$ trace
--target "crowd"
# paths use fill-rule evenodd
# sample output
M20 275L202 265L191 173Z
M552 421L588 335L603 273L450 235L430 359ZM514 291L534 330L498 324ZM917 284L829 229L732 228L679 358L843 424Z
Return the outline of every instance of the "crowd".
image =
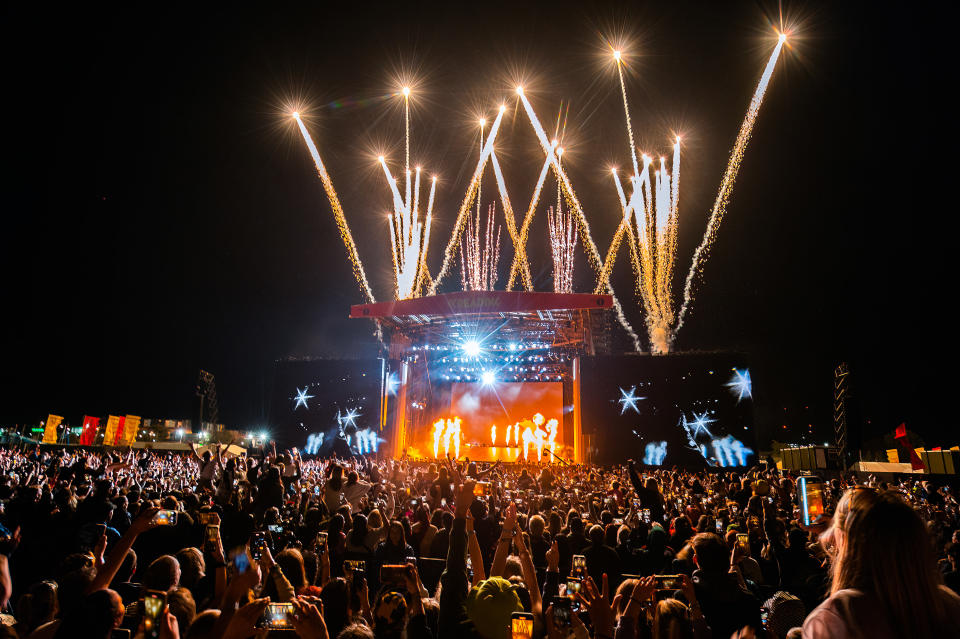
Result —
M726 639L730 637L852 637L891 638L960 636L960 525L956 495L949 487L910 477L885 481L850 474L830 477L824 486L825 518L804 526L798 508L796 477L765 464L748 469L697 472L625 466L517 465L353 459L304 460L295 449L227 457L219 448L192 454L139 450L105 452L27 447L0 449L0 637L240 639L269 636L321 639L403 638L562 639Z

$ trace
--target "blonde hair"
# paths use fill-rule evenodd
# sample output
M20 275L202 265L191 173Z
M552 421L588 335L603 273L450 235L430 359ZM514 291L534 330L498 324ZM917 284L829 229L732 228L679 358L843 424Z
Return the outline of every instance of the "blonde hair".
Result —
M944 598L940 590L941 577L936 567L936 556L933 542L919 514L900 495L891 492L877 493L870 489L849 490L840 500L831 530L836 544L836 555L833 567L831 594L846 589L856 589L873 595L879 602L878 610L884 611L894 635L899 637L928 636L948 636L950 630Z
M652 639L692 639L694 635L690 619L688 606L675 598L660 600L655 607L652 628Z

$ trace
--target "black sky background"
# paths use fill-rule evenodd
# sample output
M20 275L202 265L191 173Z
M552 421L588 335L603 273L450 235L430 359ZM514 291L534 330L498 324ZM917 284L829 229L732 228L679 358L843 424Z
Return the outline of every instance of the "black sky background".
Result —
M616 226L618 205L607 167L629 163L617 82L602 39L627 34L631 107L638 145L655 153L668 151L672 130L684 133L677 291L704 224L750 95L773 45L777 3L678 3L579 3L388 5L349 3L213 9L174 6L60 9L7 5L3 21L7 169L3 175L3 397L0 424L34 423L53 411L78 424L83 414L132 413L150 417L192 417L197 368L216 374L222 419L234 427L265 424L273 361L291 356L374 356L370 324L346 319L349 305L362 302L312 162L286 113L295 103L303 110L339 193L378 299L388 298L390 265L385 223L389 193L373 157L384 151L398 171L402 161L402 112L393 93L401 70L417 78L413 122L413 159L440 175L430 263L433 273L476 156L476 116L510 105L497 144L515 209L524 209L543 158L511 89L520 78L545 125L570 101L564 161L603 252ZM848 360L864 438L888 431L904 420L934 445L958 443L948 410L955 377L951 311L956 207L944 201L952 182L937 175L936 152L950 148L948 39L933 38L940 16L870 3L787 4L782 11L797 35L779 63L678 349L738 350L751 357L760 438L798 439L812 423L816 440L830 437L832 367ZM540 291L551 287L542 210L531 240L535 282ZM614 281L635 326L643 325L623 252ZM593 287L581 251L577 268L579 291ZM511 255L505 229L502 273ZM445 288L460 286L455 269Z

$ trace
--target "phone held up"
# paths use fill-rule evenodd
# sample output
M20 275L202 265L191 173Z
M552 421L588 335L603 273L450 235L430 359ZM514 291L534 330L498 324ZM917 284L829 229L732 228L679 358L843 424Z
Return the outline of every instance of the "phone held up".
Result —
M532 639L533 634L534 618L532 613L522 612L514 612L511 616L511 639Z
M802 476L797 479L798 485L798 493L800 501L800 508L803 524L807 526L818 524L824 519L825 511L823 498L824 488L823 480L819 477L811 476Z
M143 620L144 632L146 639L157 639L160 635L160 618L166 606L166 593L161 591L148 590L144 597L144 615Z

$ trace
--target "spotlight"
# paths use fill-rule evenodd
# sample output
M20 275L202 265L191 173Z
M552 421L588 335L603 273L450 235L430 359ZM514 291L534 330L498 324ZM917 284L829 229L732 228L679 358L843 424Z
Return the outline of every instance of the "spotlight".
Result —
M483 371L481 375L481 381L483 385L488 386L495 384L495 373L492 371Z
M300 116L298 111L294 111L292 114L292 117L296 119L299 119Z
M516 92L519 96L523 96L524 92L524 90L522 86L517 86L516 91Z
M475 340L470 340L463 344L463 349L466 355L471 357L475 357L479 355L481 351L480 344Z
M618 62L621 60L621 53L618 49L617 51L614 51L613 55L615 60Z
M402 92L405 97L409 97L411 91L409 87L403 87Z

